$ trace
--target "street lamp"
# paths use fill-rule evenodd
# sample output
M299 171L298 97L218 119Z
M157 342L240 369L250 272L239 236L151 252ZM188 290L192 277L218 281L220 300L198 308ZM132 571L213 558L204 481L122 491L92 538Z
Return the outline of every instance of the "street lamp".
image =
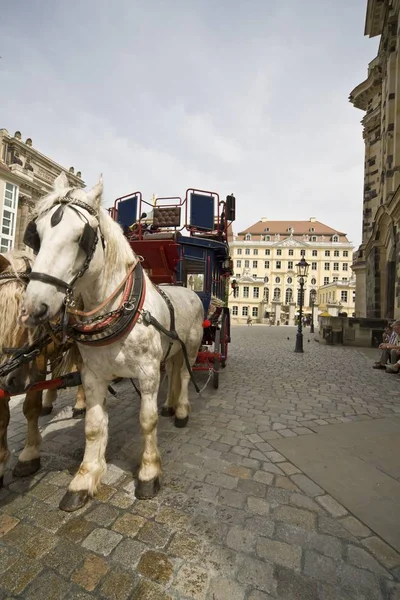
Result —
M311 314L311 322L310 333L314 333L314 308L316 297L316 289L315 291L314 289L310 291L310 300L312 313Z
M303 342L302 323L303 307L304 285L306 279L308 275L308 271L309 265L303 256L300 261L296 266L297 270L297 275L300 287L299 317L298 324L298 329L296 337L296 343L294 352L303 353Z

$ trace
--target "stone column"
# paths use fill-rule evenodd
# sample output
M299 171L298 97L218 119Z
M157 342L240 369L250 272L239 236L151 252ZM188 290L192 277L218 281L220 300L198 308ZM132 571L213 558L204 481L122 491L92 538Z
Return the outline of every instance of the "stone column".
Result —
M296 304L293 302L292 301L289 305L289 326L294 326L295 324L295 316Z
M279 322L280 326L281 324L281 308L282 304L280 300L278 301L274 300L273 299L272 304L274 308L275 316L275 325L277 325L279 320Z

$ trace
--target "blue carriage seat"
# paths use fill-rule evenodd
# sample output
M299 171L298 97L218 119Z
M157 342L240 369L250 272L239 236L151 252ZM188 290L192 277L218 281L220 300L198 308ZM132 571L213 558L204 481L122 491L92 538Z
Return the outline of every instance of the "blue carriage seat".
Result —
M215 231L215 211L214 206L215 202L215 198L209 195L196 193L192 193L190 197L190 207L189 226L192 228L203 231Z
M117 206L118 206L118 222L123 229L124 233L128 232L130 226L131 226L135 223L137 219L138 202L138 198L136 195L119 202Z

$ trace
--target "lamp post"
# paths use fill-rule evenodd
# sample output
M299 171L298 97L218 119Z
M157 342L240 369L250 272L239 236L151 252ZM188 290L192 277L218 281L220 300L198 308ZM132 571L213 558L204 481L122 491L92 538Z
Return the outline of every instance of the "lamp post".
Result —
M309 264L308 264L303 256L300 261L296 266L297 270L297 275L300 287L299 319L298 324L298 329L297 333L296 338L295 352L299 353L303 353L303 334L302 329L303 325L302 320L303 312L303 308L304 286L308 273Z
M310 294L311 306L312 313L311 314L311 322L310 333L314 333L314 308L316 297L316 290L311 290Z

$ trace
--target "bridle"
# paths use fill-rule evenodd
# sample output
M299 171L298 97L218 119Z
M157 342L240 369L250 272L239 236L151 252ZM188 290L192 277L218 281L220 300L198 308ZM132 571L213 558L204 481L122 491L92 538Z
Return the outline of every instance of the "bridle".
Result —
M80 238L79 243L80 248L85 252L86 256L83 266L81 268L69 283L51 275L34 271L29 272L29 281L38 281L48 284L65 291L64 305L73 305L73 287L76 282L87 270L93 257L98 241L99 237L97 232L99 227L97 211L85 202L71 198L70 193L74 190L70 190L64 197L56 201L48 210L59 204L60 205L51 217L51 226L54 227L62 220L65 208L72 208L81 219L86 221L83 232ZM35 219L28 224L24 237L24 243L29 247L37 254L40 249L40 239L37 230ZM97 222L96 230L91 226L86 216L75 207L80 207L96 218Z

